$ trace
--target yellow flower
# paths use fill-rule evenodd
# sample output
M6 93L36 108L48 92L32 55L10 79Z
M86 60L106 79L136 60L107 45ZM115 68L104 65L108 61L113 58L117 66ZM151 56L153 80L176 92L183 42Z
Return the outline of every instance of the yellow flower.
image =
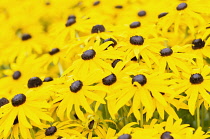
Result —
M209 13L208 6L204 4L202 4L201 0L200 2L193 0L188 0L190 1L180 3L180 1L176 1L171 5L170 6L167 13L163 18L162 16L158 22L158 24L159 28L163 30L161 31L166 34L167 34L168 30L173 31L177 36L180 31L184 30L188 27L192 34L195 34L195 30L196 30L195 26L205 24L205 21L201 13ZM203 9L201 10L197 11L199 10L197 9Z
M154 111L154 106L152 97L157 100L160 104L166 107L168 105L165 99L161 94L161 92L167 93L171 94L169 93L172 91L168 86L168 85L173 84L174 81L172 81L166 80L171 77L171 74L162 74L160 75L156 72L152 73L145 70L145 71L141 69L140 71L135 72L135 74L138 73L137 75L133 75L131 79L129 76L128 78L124 78L128 81L125 85L124 83L124 88L121 89L123 90L113 95L111 95L106 99L112 99L117 98L115 108L117 111L130 100L133 98L132 105L132 113L133 111L135 117L140 120L140 114L139 110L140 106L145 107L146 112L151 118Z
M50 126L45 126L45 128L37 132L35 136L38 139L50 139L65 138L69 138L73 135L81 136L79 131L77 131L74 129L69 129L71 128L77 125L78 124L73 124L69 121L64 121L60 122L56 122L54 123L49 127Z
M192 44L187 47L183 50L182 49L182 53L184 50L184 52L189 53L196 55L196 61L197 65L201 68L204 66L205 62L205 60L203 60L207 57L210 58L210 54L207 52L210 50L209 43L210 45L210 40L208 37L207 40L203 34L202 38L196 38L191 42Z
M23 127L20 131L20 132L23 137L27 137L28 136L26 131L26 127L28 129L32 128L33 123L40 126L42 125L41 119L44 120L49 121L53 121L53 119L48 115L47 114L46 109L50 107L48 103L46 101L40 100L38 95L29 93L24 93L26 94L17 94L14 96L13 97L9 103L5 105L0 108L0 118L1 116L0 123L1 127L0 128L0 132L2 135L6 137L9 133L10 129L13 127L13 123L15 122L16 117L18 118L18 122L20 126L20 129L23 125Z
M195 66L195 62L192 59L196 57L197 56L190 53L184 52L183 53L183 49L189 46L190 45L180 46L176 46L178 45L171 47L161 48L157 54L156 52L156 58L158 59L159 63L157 66L159 67L159 71L162 73L166 72L166 70L169 70L170 72L169 67L172 71L174 73L177 75L179 75L181 70L182 73L182 71L189 72L190 70L190 68L189 67L194 64Z
M157 52L157 50L162 48L162 44L164 40L165 39L160 37L156 38L151 38L147 36L144 36L144 34L128 34L131 36L124 36L120 42L119 41L119 45L122 47L118 49L122 51L126 51L127 55L132 56L129 58L136 56L137 59L141 58L139 57L141 56L144 61L147 65L147 66L151 68L153 66L151 66L154 62L158 64L158 61L156 57L155 56L155 52Z
M172 118L170 117L169 117L166 122L163 122L159 124L156 124L153 126L156 131L158 131L158 132L155 137L157 138L155 139L164 138L162 139L166 138L183 139L195 139L195 137L197 137L203 139L208 138L208 136L207 135L203 135L203 132L199 131L201 130L199 129L193 134L194 129L188 126L190 125L186 124L181 124L182 122L182 120L180 119L174 122Z
M74 75L84 75L84 76L90 72L93 72L98 70L102 72L105 70L113 71L112 70L111 65L104 61L107 59L116 59L122 57L124 53L121 53L115 50L111 47L108 48L110 49L105 50L109 45L113 43L114 42L110 41L104 43L100 45L100 41L97 41L93 44L87 45L84 49L83 53L81 54L81 58L74 61L72 65L65 71L64 71L63 75L69 74L70 73Z
M186 100L188 101L188 105L190 113L193 115L194 115L195 108L197 107L197 101L200 96L206 103L210 104L210 97L207 91L209 91L210 89L209 85L210 81L210 77L209 76L210 70L209 66L206 65L205 67L201 68L192 68L191 72L185 73L183 71L182 75L182 79L179 79L178 81L178 85L174 85L175 89L177 95L178 94L185 92L186 96Z
M2 92L2 96L6 96L3 94L7 94L9 93L13 94L19 91L27 90L27 84L28 80L32 77L40 76L44 74L46 72L42 70L42 65L37 58L36 55L31 55L27 57L23 56L19 56L16 60L16 62L10 64L10 69L5 70L4 73L7 76L0 79L0 87L3 93ZM32 67L34 68L31 68ZM5 87L6 86L8 87Z
M61 78L60 83L58 83L53 87L55 92L56 91L58 92L57 97L53 102L55 103L59 101L61 101L58 107L57 112L57 116L62 119L63 119L65 115L70 119L70 113L73 108L79 118L79 119L83 120L85 119L83 113L83 112L80 108L80 107L84 108L85 111L91 113L93 112L88 101L90 99L104 104L105 102L102 97L101 97L94 92L94 90L97 90L104 91L103 88L101 88L96 85L93 84L98 82L98 80L94 74L88 74L84 75L82 74L81 76L77 76L65 77Z

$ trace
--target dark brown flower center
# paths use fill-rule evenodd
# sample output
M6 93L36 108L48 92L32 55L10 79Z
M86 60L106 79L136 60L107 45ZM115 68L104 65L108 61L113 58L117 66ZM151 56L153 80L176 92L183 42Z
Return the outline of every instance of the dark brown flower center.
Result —
M132 78L132 84L135 82L137 82L142 86L147 83L147 79L144 75L140 74L141 75L137 75Z
M24 104L26 100L26 96L23 94L19 94L15 95L12 99L12 105L16 107L23 104L23 102Z
M185 3L181 3L175 8L178 10L185 10L183 9L187 8L187 4Z
M194 74L192 74L190 78L190 82L193 84L199 84L203 82L204 80L202 75L198 73Z
M118 139L132 139L132 136L129 134L124 134L120 136L119 135Z
M117 9L122 9L124 7L122 5L118 5L114 7Z
M71 18L69 19L68 19L65 25L67 27L68 27L76 23L76 18Z
M91 33L96 33L105 32L105 27L102 25L96 25L92 27Z
M22 34L22 38L21 36L22 41L25 41L31 39L33 37L29 34Z
M38 77L33 77L29 79L28 82L28 88L32 88L37 87L42 85L42 80Z
M73 82L70 87L70 91L76 93L82 88L83 84L80 80L76 80L78 81Z
M137 21L135 22L134 22L130 24L130 28L136 28L141 26L141 23Z
M43 82L48 82L53 81L53 78L51 77L46 77Z
M59 48L54 48L48 53L51 55L53 55L61 51L60 50Z
M21 76L21 72L19 71L15 71L12 76L14 80L18 80Z
M160 51L161 56L170 56L173 52L174 51L170 48L165 48Z
M142 17L146 15L146 11L143 10L138 12L138 16Z
M142 45L144 42L144 38L141 36L134 36L130 37L130 43L134 45Z
M54 126L51 127L50 126L47 130L46 128L45 135L48 136L52 136L57 130L58 129Z
M172 133L170 132L166 132L168 131L164 132L161 136L161 139L174 139L170 134Z
M161 18L167 15L169 13L166 12L162 12L164 13L160 13L158 16L158 18Z
M91 49L89 50L87 50L84 52L83 53L81 56L82 59L85 60L89 60L94 58L96 54L95 50Z
M96 6L100 4L100 1L95 1L93 4L93 6Z
M102 79L103 84L106 85L110 85L114 84L117 80L116 75L114 74L112 74Z
M9 103L9 100L8 99L3 97L3 98L0 99L0 107L4 106L4 105Z
M201 40L203 39L194 39L192 43L193 44L192 49L194 49L194 50L203 48L205 46L205 42L203 41Z

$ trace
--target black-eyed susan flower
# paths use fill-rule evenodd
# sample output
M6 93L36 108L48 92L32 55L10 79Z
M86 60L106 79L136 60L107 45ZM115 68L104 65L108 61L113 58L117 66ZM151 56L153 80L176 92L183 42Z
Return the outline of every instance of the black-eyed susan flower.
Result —
M122 91L108 97L108 99L113 98L117 98L116 102L116 106L115 108L117 111L130 100L133 98L132 105L132 110L136 118L140 120L141 118L139 110L140 106L145 107L146 110L148 115L152 116L154 107L152 97L153 97L162 105L166 107L168 105L161 93L162 92L168 93L172 91L168 86L169 85L174 82L166 80L172 76L169 74L163 74L159 75L157 72L151 73L145 70L145 71L141 69L141 70L136 72L135 71L136 75L132 75L132 78L128 77L127 80L130 82L127 82L122 90Z
M159 63L158 62L155 56L155 51L156 51L162 47L162 44L164 39L162 38L153 38L145 37L144 34L130 34L130 36L127 36L122 39L121 43L118 44L122 46L122 48L121 46L122 51L126 51L128 56L129 55L130 55L132 59L135 55L138 60L140 56L141 56L143 60L144 60L147 65L147 66L151 68L151 66L154 62L157 63Z
M208 138L208 135L204 135L201 131L200 133L200 129L199 129L193 134L194 129L188 126L190 125L186 124L182 124L182 120L180 119L174 122L172 118L170 117L169 117L166 122L163 122L159 124L155 124L154 127L154 129L158 131L158 135L157 133L156 138L160 138L163 139L167 138L176 139L187 139L189 138L194 139L196 136L203 139L204 138Z
M89 73L87 72L91 72L95 70L97 71L98 70L103 72L103 70L107 70L112 71L111 65L104 61L106 59L116 59L122 57L122 56L124 53L119 52L115 50L111 47L107 50L104 50L113 42L109 41L104 43L100 45L100 41L97 41L93 44L87 45L84 49L83 53L79 56L82 57L74 61L72 65L65 71L64 71L63 75L65 75L71 73L74 75L79 75L77 74L84 75Z
M194 115L194 112L197 106L198 106L197 103L198 98L201 97L206 103L210 104L210 97L208 91L210 89L208 83L209 85L209 75L210 69L209 71L209 66L206 65L205 67L201 68L192 68L190 72L186 73L183 72L180 80L178 80L178 85L175 85L175 89L176 93L181 94L179 93L185 92L186 96L186 100L188 101L188 107L191 114Z
M45 128L41 130L35 135L37 139L52 139L65 138L69 138L73 135L81 136L79 131L76 130L71 127L77 126L81 126L80 125L74 124L69 121L64 121L62 122L56 122L51 125L47 126L45 126ZM71 128L73 129L70 129Z
M157 66L159 67L159 71L162 73L166 71L167 70L169 70L168 73L171 69L172 71L172 72L178 75L179 75L179 71L182 71L189 72L190 68L189 67L194 64L195 66L195 62L192 59L196 57L197 56L190 53L183 52L182 50L188 46L189 45L183 46L176 46L178 45L171 47L162 47L156 55L157 55L156 58L158 59L159 63Z
M204 36L201 38L196 38L192 40L191 41L191 45L187 45L189 46L187 47L182 51L189 53L191 53L197 56L196 58L196 62L197 64L200 68L204 66L205 62L204 60L207 56L209 58L210 56L208 52L210 48L209 47L209 43L210 39L209 38L207 39L203 38L206 37Z
M189 28L192 34L194 34L196 29L196 26L200 24L205 24L205 22L204 18L201 13L207 13L208 9L208 6L204 5L201 1L201 5L196 2L192 0L191 0L187 2L183 2L177 1L170 5L170 9L167 14L163 17L162 17L158 23L158 24L163 31L161 31L165 33L169 30L173 30L174 33L177 34L184 29ZM202 7L203 10L202 11L198 11L199 8L197 7Z
M45 71L41 69L42 65L43 64L39 63L38 65L39 61L36 56L37 55L31 55L27 57L23 56L19 56L16 60L16 62L10 64L10 69L7 69L4 71L5 77L0 79L0 87L2 91L2 92L9 93L15 93L19 91L26 91L27 89L27 85L28 81L31 77L44 75ZM32 67L32 69L30 68L28 67ZM5 87L6 86L8 87Z
M21 94L17 94L12 97L9 103L1 107L0 111L1 113L0 118L1 116L0 122L1 126L0 130L1 134L6 137L9 133L16 119L17 122L16 118L18 118L18 122L20 126L21 129L20 132L22 136L26 137L28 136L26 131L27 129L31 129L34 124L40 126L43 124L41 120L52 121L54 120L47 114L46 109L50 107L50 105L45 101L39 99L39 98L40 97L35 94L29 94L25 93L23 94L19 93ZM21 128L23 125L25 127Z
M97 93L93 91L96 90L104 91L103 88L101 88L93 84L98 82L98 80L93 74L89 74L83 75L81 76L63 77L59 83L54 86L56 91L58 92L58 96L57 97L53 102L55 103L59 101L61 101L58 107L57 112L57 116L62 119L66 116L70 119L70 113L73 108L79 118L79 119L84 120L84 112L80 109L83 108L87 112L92 113L93 111L91 108L89 103L88 102L89 99L95 101L99 102L104 104L105 102L101 96L97 95Z

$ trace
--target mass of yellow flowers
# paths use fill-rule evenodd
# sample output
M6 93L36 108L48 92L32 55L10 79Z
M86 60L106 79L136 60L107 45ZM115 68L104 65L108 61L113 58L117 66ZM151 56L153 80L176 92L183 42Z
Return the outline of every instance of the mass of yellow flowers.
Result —
M94 0L0 0L0 7L0 135L0 139L210 139L210 134L210 12L210 0Z

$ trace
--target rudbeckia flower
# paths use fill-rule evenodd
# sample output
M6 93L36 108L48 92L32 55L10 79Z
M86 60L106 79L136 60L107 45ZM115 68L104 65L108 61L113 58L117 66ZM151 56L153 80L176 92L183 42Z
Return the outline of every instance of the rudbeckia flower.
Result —
M31 53L40 54L43 52L44 47L48 46L47 45L46 41L44 40L42 42L40 38L44 39L44 37L47 41L48 38L42 34L32 34L29 32L23 32L25 33L20 33L20 37L15 40L12 42L11 42L10 46L7 51L8 54L9 52L11 61L14 60L18 56L24 55L27 56L27 54L33 54Z
M196 29L196 26L200 25L205 24L205 21L203 15L202 17L202 13L208 13L208 6L204 4L202 4L201 0L200 2L192 0L190 0L186 2L182 2L178 1L171 5L170 9L166 15L159 20L158 25L162 30L162 32L167 34L168 30L171 30L170 26L171 27L172 25L172 29L175 34L178 34L180 30L182 30L184 27L184 30L188 27L190 30L192 34L194 34ZM201 9L203 10L200 10Z
M83 75L81 76L63 77L60 82L53 87L55 88L54 90L58 92L57 97L53 102L55 103L59 101L61 101L58 107L57 112L57 116L62 119L63 119L65 115L70 119L70 113L73 108L79 118L79 119L83 120L85 119L84 116L82 109L81 111L81 106L87 112L92 113L93 111L91 108L89 102L88 104L88 99L99 102L104 104L106 102L101 97L94 92L94 90L97 90L104 91L103 88L97 87L99 86L94 86L93 84L98 82L98 79L93 74L89 74Z
M93 24L93 21L89 19L90 18L84 15L81 15L77 14L77 16L73 14L70 15L65 18L67 19L63 19L59 22L56 22L50 26L50 32L52 32L51 35L55 38L55 42L67 42L71 39L74 39L82 37L85 34L89 34L90 30L89 32L90 27L89 26Z
M210 90L209 85L210 82L209 77L210 70L209 66L206 65L205 67L201 68L193 68L192 67L191 72L185 73L183 72L181 77L183 78L179 80L178 81L178 85L175 85L174 88L176 92L176 94L181 94L179 93L185 92L186 96L186 100L188 101L188 105L190 113L194 116L194 112L197 106L197 101L200 96L206 103L210 104L210 97L208 91Z
M117 111L130 100L133 98L132 105L132 110L134 114L135 117L140 120L140 114L139 110L140 106L145 107L146 110L148 115L151 115L148 117L151 117L154 111L154 107L152 97L153 97L162 105L166 107L168 105L165 99L161 94L161 92L168 93L172 91L168 86L174 83L174 81L172 81L166 80L171 77L171 74L163 74L159 75L157 72L151 73L148 74L147 71L142 70L135 73L139 73L137 75L133 75L131 79L130 77L126 78L126 79L131 81L125 84L123 89L122 87L122 91L110 96L106 99L110 99L117 98L115 108Z
M141 56L143 60L144 60L147 65L147 66L151 68L151 66L153 63L154 62L158 63L158 62L155 57L155 54L154 54L157 50L158 49L162 48L162 44L164 40L163 38L150 38L144 37L144 33L143 35L134 34L130 36L128 36L123 38L119 44L120 45L122 46L120 50L122 51L126 51L127 53L127 55L132 55L131 58L135 56L138 60L140 56ZM152 62L151 59L154 60Z
M204 66L205 62L205 60L203 59L207 58L205 57L210 58L210 54L207 52L210 51L210 47L209 46L210 40L208 37L207 41L205 37L203 34L202 38L194 38L196 39L192 40L191 45L187 45L189 46L184 49L183 50L182 52L190 53L195 55L197 56L196 58L196 62L197 64L200 68Z
M190 70L190 68L189 67L194 64L195 66L195 62L192 59L196 57L197 56L190 53L184 52L183 53L183 49L184 49L190 45L181 46L177 46L177 45L170 48L171 47L163 47L156 53L156 57L155 57L159 62L159 64L157 66L159 67L159 71L162 73L169 69L170 68L174 74L179 75L179 72L182 71L189 72Z
M29 136L27 134L26 128L29 129L31 129L34 124L39 126L43 125L42 124L41 120L52 121L54 120L47 114L46 109L50 107L50 106L46 101L40 100L38 96L35 94L30 94L24 93L26 94L17 94L14 96L13 97L9 103L1 107L0 112L0 118L1 116L0 123L1 127L0 128L0 133L4 136L6 137L9 133L11 128L12 128L16 118L18 118L18 122L19 124L21 129L20 130L21 135L25 137ZM21 128L23 125L25 127Z
M21 124L19 123L18 118L19 117L16 117L13 123L12 130L11 128L11 133L8 133L8 135L3 135L3 133L0 137L2 138L6 137L4 138L10 138L8 137L12 138L19 139L19 134L22 134L22 137L25 138L30 138L30 139L32 138L30 134L29 128L25 127ZM9 100L5 98L1 98L0 101L0 107L1 107L9 103Z
M155 124L154 127L154 129L158 131L158 134L156 136L157 139L161 138L162 139L168 138L175 139L195 139L196 135L199 138L203 139L208 138L208 135L204 135L202 131L201 133L199 128L193 135L193 133L194 129L188 126L190 125L186 124L181 124L182 122L182 120L180 119L174 122L172 118L170 117L169 117L166 122L163 122L159 124Z
M76 131L73 127L77 125L78 124L71 124L71 122L69 121L64 121L62 122L56 122L49 126L44 126L46 127L35 134L37 135L35 135L37 139L54 139L69 138L73 135L81 136L79 131ZM71 128L73 129L70 129Z
M84 49L83 53L81 54L81 58L74 61L72 65L65 71L64 71L63 75L65 75L71 73L74 75L84 75L89 73L87 72L92 72L95 70L99 70L102 72L104 71L102 70L107 70L112 71L111 65L104 61L106 59L117 59L122 57L124 53L121 52L121 53L115 50L111 47L107 50L105 50L109 45L113 43L114 42L110 41L104 43L100 45L100 41L97 41L93 44L87 45Z
M27 89L27 83L30 78L36 76L44 75L45 71L41 69L42 65L37 58L37 56L35 55L31 55L27 57L23 56L20 56L17 58L15 63L11 63L10 66L11 69L7 69L3 72L6 76L0 79L0 87L3 93L14 93L18 91L28 90ZM3 96L5 95L3 94L2 94ZM33 68L30 68L31 67ZM8 87L5 87L6 86Z

